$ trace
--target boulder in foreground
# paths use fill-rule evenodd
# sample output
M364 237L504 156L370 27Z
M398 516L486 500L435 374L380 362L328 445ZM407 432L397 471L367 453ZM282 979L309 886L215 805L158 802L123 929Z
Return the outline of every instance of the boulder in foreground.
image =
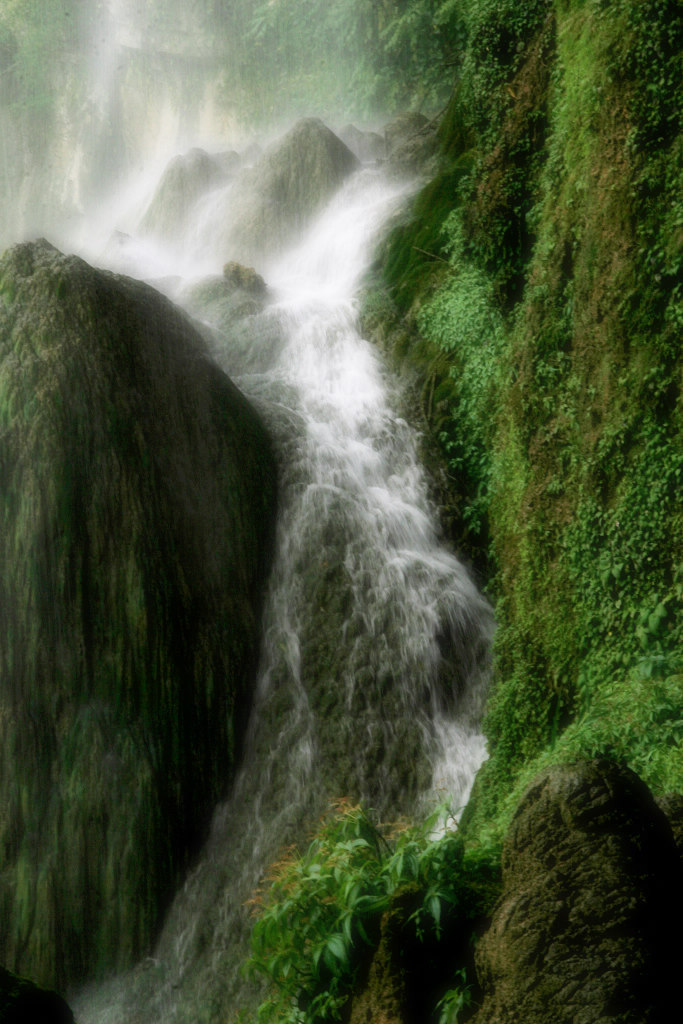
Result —
M651 1024L676 1019L677 991L676 949L671 924L679 926L681 906L681 865L669 823L645 786L633 773L609 761L592 761L547 768L527 790L509 828L503 852L503 892L489 928L477 948L477 970L485 997L474 1024L522 1021L526 1024Z

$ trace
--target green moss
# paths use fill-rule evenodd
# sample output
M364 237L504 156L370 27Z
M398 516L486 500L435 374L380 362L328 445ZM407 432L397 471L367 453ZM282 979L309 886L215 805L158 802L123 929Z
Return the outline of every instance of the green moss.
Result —
M457 202L461 187L472 166L472 156L468 151L457 155L451 166L444 170L419 193L413 205L408 222L395 228L388 237L379 256L384 278L389 284L390 295L402 314L409 311L418 293L422 293L443 276L446 252L446 241L443 235L443 223Z
M488 722L501 783L547 747L554 749L557 736L597 696L633 671L650 675L678 671L682 639L675 625L681 604L673 582L681 554L680 515L674 498L680 477L678 396L680 347L673 342L657 280L645 275L637 253L637 235L648 222L666 230L664 203L653 204L634 232L634 220L641 211L633 189L642 168L627 158L628 119L614 118L615 105L624 104L624 93L611 85L606 65L619 25L596 20L589 10L572 8L560 26L552 137L538 227L539 239L525 296L510 343L517 381L503 398L515 410L496 441L501 452L515 452L525 485L516 488L517 500L498 502L494 542L498 555L502 615L498 643L499 682ZM671 150L665 164L674 177L677 157ZM534 709L528 729L523 722L523 705Z
M461 517L477 513L487 553L478 563L494 570L488 587L496 603L495 679L485 725L491 751L466 818L466 829L501 831L526 780L548 760L601 753L624 760L657 791L683 788L677 723L683 718L683 699L677 691L683 646L680 572L683 559L680 503L682 432L681 371L681 192L680 81L671 78L682 18L666 0L644 4L588 2L556 3L553 20L539 7L515 16L498 5L470 4L469 44L457 97L441 129L445 153L476 137L475 159L442 226L439 271L415 267L404 307L419 311L394 350L432 384L429 424L439 434ZM405 232L401 260L387 261L384 272L396 295L407 269ZM438 231L437 217L428 222L432 238ZM475 39L488 40L488 48L473 49Z

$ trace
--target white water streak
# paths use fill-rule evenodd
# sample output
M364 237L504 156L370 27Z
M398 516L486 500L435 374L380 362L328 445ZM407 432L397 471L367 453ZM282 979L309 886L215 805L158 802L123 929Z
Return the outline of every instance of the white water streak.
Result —
M350 788L382 813L410 812L420 794L421 762L431 767L431 794L447 792L455 808L462 806L486 750L477 726L484 696L492 622L489 609L455 556L440 545L412 430L396 412L397 399L376 351L358 334L355 292L382 224L404 199L407 187L383 180L378 171L362 170L342 189L299 245L268 269L271 304L250 326L253 347L276 331L279 341L257 373L244 374L237 382L258 403L275 436L281 464L281 502L276 555L265 614L262 665L244 764L230 800L216 811L206 850L171 909L155 956L124 978L78 999L75 1006L80 1024L219 1020L244 999L237 968L247 946L248 920L242 906L280 846L300 835L304 822L319 813L327 795L343 795ZM124 248L142 276L159 270L158 254L129 237ZM218 359L234 373L241 363L226 340ZM163 270L182 279L189 267L171 255ZM218 273L224 254L208 252ZM322 634L327 623L337 631L331 641ZM334 659L334 678L325 676L328 660Z

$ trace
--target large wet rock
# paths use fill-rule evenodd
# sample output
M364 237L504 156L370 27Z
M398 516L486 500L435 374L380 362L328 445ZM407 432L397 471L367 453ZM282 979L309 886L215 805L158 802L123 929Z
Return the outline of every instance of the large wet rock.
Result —
M260 596L269 556L275 492L275 469L268 436L248 402L211 361L185 315L147 285L103 272L42 242L16 246L0 260L0 808L0 962L42 984L59 986L125 965L147 950L175 885L205 835L212 808L230 782L248 709L258 647Z
M345 144L319 120L310 118L301 120L278 142L263 155L252 170L243 172L229 197L225 258L245 263L259 263L267 252L270 256L279 251L297 237L358 164L358 160Z
M213 156L201 149L195 148L186 153L173 158L167 166L140 224L141 231L167 241L177 239L180 233L185 229L192 210L202 195L224 183L238 171L240 160L238 154L229 152Z
M683 858L683 794L679 793L668 793L661 796L657 802L659 807L666 815L672 830L673 835L679 855Z
M485 1024L650 1024L676 1019L677 949L670 924L677 928L681 911L681 866L669 824L643 783L633 773L612 763L595 761L549 768L527 789L510 826L503 852L503 892L489 928L477 948L477 970L486 998L473 1021Z

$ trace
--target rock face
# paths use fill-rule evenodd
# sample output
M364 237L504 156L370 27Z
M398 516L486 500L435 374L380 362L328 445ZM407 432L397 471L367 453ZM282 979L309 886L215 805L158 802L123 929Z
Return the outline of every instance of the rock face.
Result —
M350 1024L403 1024L406 1018L406 1008L408 1001L406 978L407 949L415 944L412 934L406 941L406 921L387 911L382 919L379 945L372 959L368 973L367 984L353 1001L349 1020Z
M430 161L434 157L437 147L436 124L431 122L422 114L409 112L398 115L384 127L384 140L386 155L390 166L398 172L409 173L423 172L431 168Z
M0 765L0 963L45 985L63 987L73 981L124 966L147 949L173 888L205 834L211 809L229 784L248 707L257 651L260 593L268 562L275 496L275 470L269 441L254 411L225 375L213 365L185 315L147 285L98 271L42 242L14 247L0 261Z
M407 111L399 114L384 126L384 134L386 147L390 153L411 139L425 130L429 123L427 117L421 113Z
M669 924L681 920L681 866L668 822L641 781L629 771L607 762L594 761L554 767L542 773L526 792L510 825L503 853L503 892L490 926L476 950L477 970L486 997L474 1020L478 1024L646 1024L675 1019L676 951Z
M0 1021L4 1024L73 1024L74 1020L73 1013L61 996L54 992L41 989L28 981L17 977L0 967Z
M252 268L233 262L226 264L222 276L213 276L192 284L183 295L183 305L201 322L213 324L218 334L207 330L207 341L221 365L233 376L249 373L266 371L270 368L285 343L281 322L277 316L262 316L259 323L258 343L255 343L252 321L255 316L264 312L267 302L268 290L266 281Z
M164 172L150 204L140 224L141 231L165 240L172 239L185 227L190 212L197 201L204 193L226 181L236 171L239 164L239 156L234 153L227 153L214 157L200 149L196 148L171 160Z
M425 895L414 883L396 893L380 923L379 942L357 993L351 1001L349 1024L417 1024L434 1019L434 1008L444 991L453 963L462 959L469 944L470 923L461 924L456 920L457 912L451 915L446 911L446 930L440 936L431 924L422 919L418 928L416 921Z
M271 254L280 250L304 229L314 215L358 165L358 160L343 142L318 119L302 119L258 161L254 168L240 177L229 198L228 231L225 256L243 263L258 263L266 250Z

